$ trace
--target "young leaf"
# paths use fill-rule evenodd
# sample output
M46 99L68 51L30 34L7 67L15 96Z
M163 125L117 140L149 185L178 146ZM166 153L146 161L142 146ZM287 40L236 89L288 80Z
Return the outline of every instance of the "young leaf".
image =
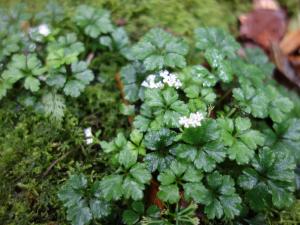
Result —
M215 100L216 96L215 92L209 87L213 87L216 83L218 79L204 67L199 65L200 66L195 66L186 68L180 75L180 77L179 77L183 84L183 89L187 97L192 98L198 98L200 95L204 102L211 103Z
M123 194L123 186L122 188L123 177L120 175L110 175L103 178L100 183L100 188L102 191L104 199L108 201L115 200L119 200Z
M139 220L140 219L139 214L135 212L132 210L125 210L123 213L122 218L123 222L128 225L132 225L136 224Z
M143 184L145 184L149 182L151 178L151 174L146 168L144 164L142 164L138 163L130 169L130 173L133 178L139 182Z
M146 76L146 74L144 68L142 64L137 62L133 62L135 63L130 64L121 68L120 75L121 79L124 86L124 94L125 99L131 102L135 102L139 99L143 99L143 92L144 88L142 86L141 88L141 83L145 80Z
M228 175L224 175L224 176L217 172L212 173L207 176L208 189L208 193L207 195L209 199L202 203L205 204L205 212L209 219L219 218L223 217L227 219L232 219L240 214L241 208L241 198L235 193L234 182L232 178Z
M164 128L157 131L149 131L145 136L144 141L145 147L151 150L158 150L166 147L171 145L174 141L174 139L176 134L177 133L166 128Z
M137 161L137 154L138 156L137 152L134 151L129 149L124 149L126 150L122 150L119 155L119 163L125 167L127 169L134 165Z
M92 219L92 215L89 208L86 203L85 201L79 201L77 205L71 206L73 207L68 208L67 213L67 220L71 221L72 223L72 225L85 225L89 223Z
M4 59L12 54L17 52L20 48L21 35L20 33L14 34L12 34L8 36L2 35L2 31L0 34L1 39L0 50L1 48L0 55L0 61L1 63Z
M145 155L144 161L146 164L149 171L153 172L157 170L159 171L163 171L167 168L168 168L171 163L174 159L175 158L171 155L165 154L169 152L160 152L162 153L156 152L152 152L154 153L149 153Z
M240 47L240 46L231 35L224 31L224 30L216 28L199 28L195 30L196 46L199 50L217 49L223 54L226 56L231 57L235 57L237 51Z
M144 137L142 133L137 130L133 130L130 135L130 140L127 145L129 149L130 149L141 155L145 155L146 153L146 151L143 139L144 139Z
M295 118L292 118L279 124L274 124L273 126L275 133L276 139L271 143L270 144L270 148L277 152L279 152L283 150L288 150L295 159L298 164L300 161L300 120Z
M78 61L78 57L84 50L85 49L83 43L77 41L77 37L75 33L67 33L66 35L62 36L59 37L57 41L50 42L47 48L48 54L46 61L47 61L47 65L51 68L55 68L56 69L60 67L65 64L69 65L73 63Z
M178 185L166 185L164 186L160 186L160 190L157 195L160 199L166 202L168 202L172 204L177 203L179 200L180 199L179 190L177 186Z
M78 26L84 29L84 33L89 36L93 38L97 38L100 34L105 34L110 32L113 30L113 26L111 22L110 15L109 11L101 9L97 9L86 5L79 5L75 11L75 15L74 19Z
M83 197L81 191L87 187L87 181L85 177L81 174L77 175L72 175L68 181L63 185L58 194L59 199L62 201L65 207L71 207L75 205L79 204Z
M219 49L207 49L205 53L205 57L208 62L213 69L215 73L216 73L220 80L227 83L231 81L233 78L233 72L231 64L228 60L226 60L224 55L221 53Z
M65 94L70 96L73 97L78 97L85 88L94 78L93 72L92 71L88 69L88 67L87 63L83 61L78 61L80 62L75 62L71 64L71 66L70 70L72 74L72 78L68 79L63 89Z
M216 121L211 119L206 119L208 120L204 120L200 127L192 128L188 128L184 130L181 137L183 141L189 144L194 145L202 145L211 141L217 140L220 136L218 125Z
M154 28L147 33L140 42L135 45L132 49L132 55L134 60L141 60L147 71L161 70L168 67L173 68L182 68L186 65L186 61L184 57L188 52L188 46L181 40L173 36L162 29Z
M289 153L285 151L277 152L276 154L270 149L266 147L266 148L260 150L259 154L251 162L253 168L247 168L243 170L243 174L239 177L239 185L246 190L247 190L246 195L249 202L251 208L256 211L263 211L270 208L274 206L280 209L281 208L290 206L293 202L293 194L292 194L295 189L295 175L294 171L295 167L295 163L293 158ZM259 193L259 199L253 198L255 193Z
M139 200L143 198L143 192L144 188L143 184L141 184L137 182L129 177L126 177L123 183L123 187L124 197L128 199L131 198L134 200Z
M140 163L138 163L132 167L129 172L130 172L130 176L127 176L124 181L123 186L125 198L131 198L135 200L139 200L143 198L143 192L145 188L145 184L148 184L150 180L152 177L149 171L147 170L145 165Z
M105 153L117 152L117 153L125 149L126 149L127 141L123 133L118 133L117 137L113 140L111 142L101 141L100 144L102 148Z
M283 121L287 116L287 114L291 111L293 107L293 103L287 98L280 95L280 94L274 87L269 85L265 87L261 87L258 89L253 88L250 84L245 84L238 88L233 90L233 96L238 102L238 103L246 113L251 113L254 117L261 118L265 118L268 116L275 122L279 123Z
M250 129L251 123L248 118L243 118L239 117L234 120L228 119L218 119L219 125L222 129L222 138L226 146L228 146L228 154L230 159L235 160L239 164L245 164L249 162L254 156L254 152L257 147L264 145L264 136L258 131ZM233 126L234 123L234 128Z
M90 209L93 216L93 218L98 219L102 219L100 218L106 217L111 214L111 205L108 203L100 199L91 199L89 203Z
M40 80L39 82L38 76L40 76L44 73L44 69L40 61L35 54L30 54L26 55L16 54L17 55L13 55L12 59L8 66L8 69L4 71L2 75L2 79L6 82L11 85L15 83L21 79L24 79L24 88L31 91L32 92L37 92L40 88Z
M178 185L181 184L184 190L184 195L187 200L193 199L195 202L200 203L205 198L207 191L201 182L203 176L201 171L197 170L193 167L189 166L185 163L174 160L171 164L169 169L165 170L159 174L158 179L161 185L159 187L158 197L162 200L171 203L175 203L179 201L179 189Z
M3 79L0 76L0 100L7 95L8 89L9 91L12 87L12 84L8 81Z

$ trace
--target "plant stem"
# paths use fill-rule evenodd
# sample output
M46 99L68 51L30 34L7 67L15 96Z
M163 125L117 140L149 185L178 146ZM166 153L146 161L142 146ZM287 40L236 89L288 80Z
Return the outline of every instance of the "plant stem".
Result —
M231 110L227 115L227 117L229 117L233 115L236 111L237 108L232 108Z
M227 97L231 94L232 90L232 87L230 90L229 88L217 102L215 105L217 106Z
M42 177L44 177L48 175L48 174L55 165L62 160L68 156L71 152L72 151L69 151L67 152L57 159L51 163L49 167L47 169L42 175Z

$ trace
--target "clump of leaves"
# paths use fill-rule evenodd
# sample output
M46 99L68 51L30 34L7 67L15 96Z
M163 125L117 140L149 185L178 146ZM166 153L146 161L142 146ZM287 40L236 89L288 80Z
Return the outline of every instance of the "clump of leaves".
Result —
M38 78L38 76L39 76L43 75L44 71L44 69L43 69L40 61L35 54L21 55L14 54L12 58L10 63L7 66L7 70L5 70L2 74L3 82L6 82L11 86L20 80L24 79L23 85L25 89L30 91L33 92L37 92L40 88L40 82Z
M129 43L126 31L122 28L114 26L111 20L109 11L102 9L98 9L83 5L77 7L75 17L68 16L60 6L52 2L46 6L47 11L33 15L24 15L22 8L18 8L17 14L9 12L1 14L3 21L3 27L1 24L0 36L2 40L0 50L0 100L14 92L19 93L13 97L18 100L23 106L29 107L35 111L44 115L48 116L57 121L62 119L70 97L75 98L79 97L89 84L91 85L102 64L107 64L99 55L109 52L114 54L123 59L126 54ZM20 25L26 24L25 28ZM64 24L68 24L67 29Z
M67 213L67 219L73 223L71 224L85 224L89 223L93 219L99 219L103 218L107 216L111 213L111 207L109 203L100 198L99 193L99 183L94 183L92 187L88 187L88 182L86 177L82 174L77 175L72 175L69 179L64 185L61 189L58 195L59 199L64 203L64 206L68 208Z
M108 10L95 8L87 5L81 5L76 8L75 12L74 21L77 25L90 40L90 48L95 49L99 48L99 45L107 48L112 51L115 50L120 52L125 55L130 41L124 28L120 27L115 27L111 20L110 12Z
M186 43L161 29L151 29L142 39L142 40L133 47L131 52L133 60L141 60L147 71L160 70L167 67L174 68L178 67L182 68L186 65L186 61L184 57L188 52L188 47Z
M284 151L280 152L274 152L270 149L266 147L260 151L258 155L252 161L250 167L243 170L242 174L239 178L239 185L246 190L246 198L249 203L251 208L256 211L266 210L270 209L273 205L280 209L291 206L294 200L293 192L295 191L295 171L296 165L294 159L289 153Z
M134 102L140 99L143 99L144 93L144 89L141 85L142 81L144 81L147 75L152 72L156 72L165 68L182 68L186 66L186 61L185 57L188 52L188 45L181 39L173 36L167 32L161 29L156 28L151 30L136 44L132 47L130 52L126 57L133 61L132 63L122 68L121 73L121 78L124 85L124 89L125 99L131 102Z
M97 38L101 34L105 34L110 32L113 30L113 26L110 19L110 15L109 11L101 9L97 9L86 5L81 5L76 9L75 16L74 20L75 20L79 27L84 29L84 33L89 36L93 38Z
M132 60L139 61L139 68L131 65L124 68L122 72L127 98L135 103L135 116L132 124L133 128L128 137L121 133L111 142L101 142L102 149L110 160L107 161L108 174L99 181L104 199L108 201L125 203L128 208L124 213L123 222L127 224L138 224L142 216L141 224L198 224L199 220L220 223L248 221L259 213L269 214L289 207L295 199L295 174L296 162L299 158L297 119L292 117L293 104L287 95L277 90L278 85L272 79L272 65L266 61L268 68L263 67L260 63L254 60L251 52L242 57L237 54L241 47L229 34L219 29L201 28L196 31L196 46L203 55L209 66L193 65L187 66L184 57L187 51L186 46L170 34L160 29L153 29L133 47L131 53ZM147 205L152 204L144 193L151 193L160 209L160 213L153 217L145 215L145 210L128 209L142 199ZM153 85L141 85L143 76L146 82L150 72ZM158 183L157 191L153 191L150 180ZM261 51L256 51L257 57L265 60L266 58ZM286 144L285 150L280 150ZM282 124L284 120L289 122Z

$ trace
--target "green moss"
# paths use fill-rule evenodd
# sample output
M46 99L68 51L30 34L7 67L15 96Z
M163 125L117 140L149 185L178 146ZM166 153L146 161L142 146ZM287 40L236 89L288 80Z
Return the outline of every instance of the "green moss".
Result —
M136 37L153 27L161 27L166 28L178 34L182 35L191 36L194 28L202 25L207 26L218 26L229 29L228 27L235 24L235 20L225 4L221 4L214 0L201 0L203 1L191 0L180 1L174 0L166 0L162 1L158 0L140 0L142 1L129 0L124 3L124 1L109 0L103 5L111 9L116 18L124 19L127 23L126 27L131 34Z
M60 180L66 176L65 172L70 165L70 159L66 159L56 165L50 173L44 176L43 174L51 163L62 155L71 150L76 151L80 151L80 144L83 140L82 135L82 130L78 127L78 123L65 122L63 127L58 128L52 125L47 121L32 115L32 113L20 110L18 106L11 102L1 103L0 118L1 127L0 132L0 177L1 181L0 190L0 224L42 224L51 221L60 220L63 211L60 211L58 202L56 198L56 194Z
M300 200L297 200L293 206L292 206L290 210L281 212L279 220L274 223L274 224L285 225L296 225L300 223Z
M88 127L90 126L94 128L93 130L101 130L101 139L110 139L119 131L129 126L127 118L120 114L119 109L121 101L120 94L116 86L112 86L112 90L107 90L103 84L98 84L96 85L87 87L85 93L74 105L73 109L79 117L83 127Z
M75 102L74 106L66 115L62 125L58 127L47 120L29 111L22 110L19 105L9 100L2 102L0 106L0 181L0 224L15 225L52 224L65 224L65 215L60 203L57 198L57 191L61 184L67 177L67 173L76 171L80 171L90 175L90 180L96 176L100 176L104 169L98 149L98 146L88 147L84 144L83 128L92 126L94 131L101 129L100 139L109 138L114 135L117 130L126 127L127 122L126 118L120 116L118 112L119 100L118 92L106 89L100 84L88 88L84 97ZM46 172L51 164L58 159L60 159L49 172Z
M78 0L56 0L66 8L68 12L73 12L72 8L77 5L84 3L100 7L105 7L112 11L113 18L117 21L121 20L125 22L125 27L131 34L134 39L138 39L146 31L153 27L162 27L170 30L175 33L189 37L192 36L194 28L201 26L217 26L234 31L237 31L237 21L236 16L242 11L246 11L250 6L249 1L241 3L236 0L232 1L208 0L187 0L183 1L173 0L99 0L86 0L82 1ZM31 12L42 10L47 1L33 0L13 0L8 3L4 0L0 0L0 5L4 5L9 7L16 4L18 2L24 2L28 4Z
M81 4L87 4L99 7L105 7L111 10L113 18L117 21L121 20L125 22L125 27L131 34L134 39L138 39L146 31L153 27L164 27L178 34L191 37L194 28L201 26L216 26L221 27L236 33L238 29L237 25L238 21L237 17L242 13L248 12L252 7L252 0L247 0L243 1L235 0L186 0L182 1L174 0L91 0L57 0L58 3L66 8L68 13L72 13L74 6ZM30 12L36 12L43 9L48 0L11 0L7 2L6 0L0 0L0 6L10 7L20 2L26 3ZM300 9L300 5L298 0L279 0L280 5L285 8L290 16L296 15Z

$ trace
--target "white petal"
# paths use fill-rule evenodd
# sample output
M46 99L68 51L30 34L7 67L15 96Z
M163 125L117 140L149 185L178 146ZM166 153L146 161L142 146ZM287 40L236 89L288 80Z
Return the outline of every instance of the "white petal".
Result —
M89 145L93 143L93 138L87 138L86 140L86 144Z
M38 26L38 31L41 35L46 36L48 36L50 34L50 30L47 24L42 24Z
M91 127L87 127L89 128L84 129L84 133L86 138L90 138L94 135L92 135L92 131Z

